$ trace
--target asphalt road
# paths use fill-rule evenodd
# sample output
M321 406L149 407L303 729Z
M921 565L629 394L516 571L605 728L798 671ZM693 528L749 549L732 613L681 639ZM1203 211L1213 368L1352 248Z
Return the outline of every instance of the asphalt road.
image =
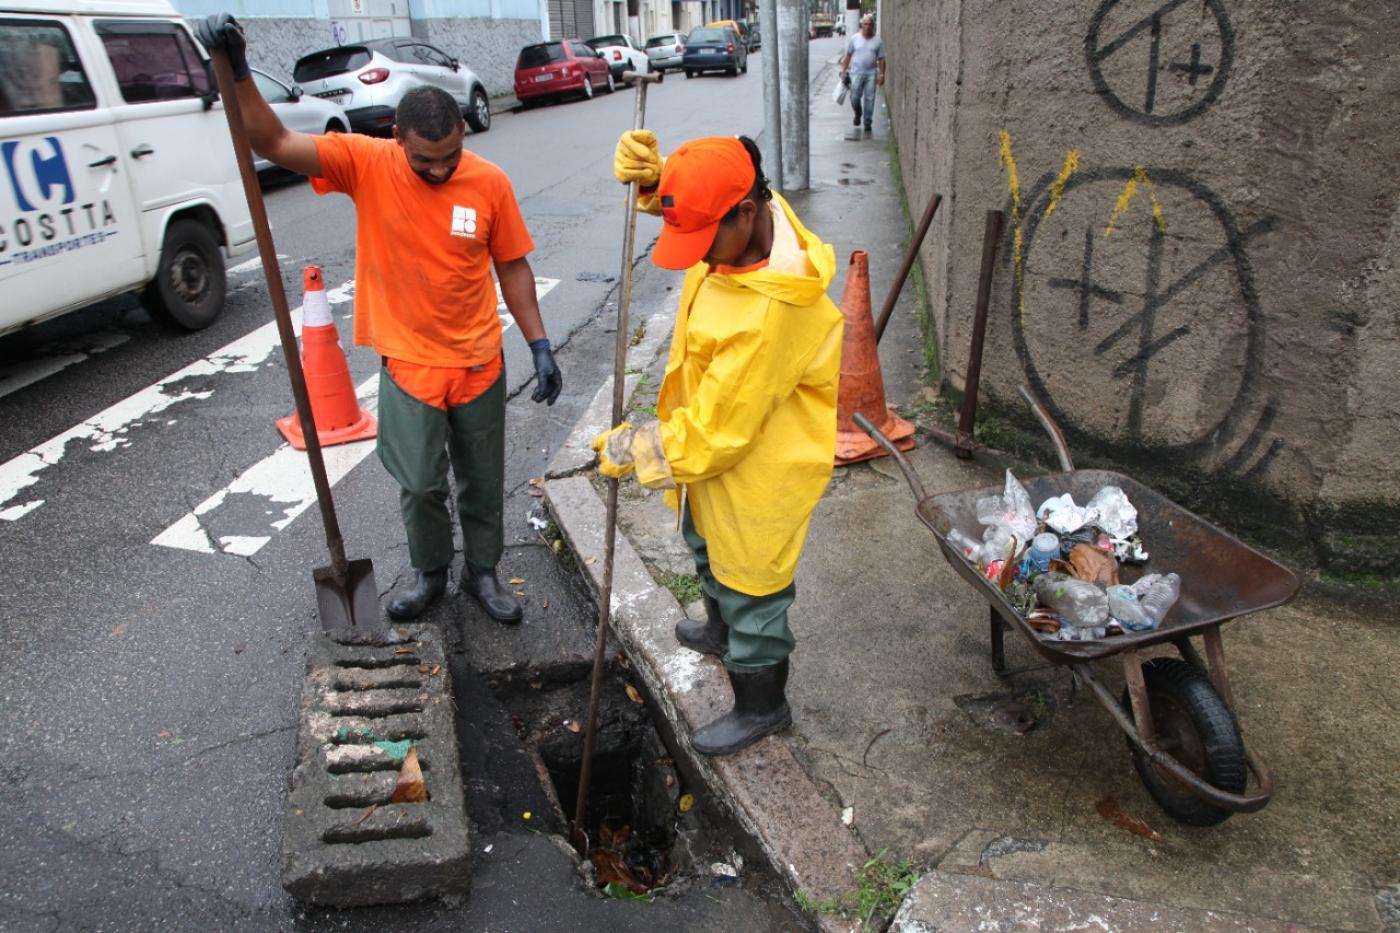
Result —
M633 93L620 93L497 118L491 131L466 143L509 173L538 248L529 258L542 284L542 311L564 374L565 394L553 409L528 402L529 354L514 327L505 336L512 401L508 413L506 573L525 579L527 624L506 630L454 595L429 616L451 633L469 797L478 846L473 893L462 905L304 916L279 888L277 861L286 778L292 764L305 641L315 625L310 568L326 563L320 522L279 466L274 421L291 410L281 353L266 338L270 308L256 263L231 273L228 311L214 326L198 334L174 335L151 322L134 298L120 298L0 340L0 614L3 625L0 751L0 927L9 930L348 927L520 930L627 929L789 930L798 924L759 872L748 887L691 889L646 907L600 900L579 890L563 853L517 815L543 800L513 736L510 711L485 685L505 671L536 670L588 655L591 606L527 521L539 508L528 487L611 368L610 314L619 268L623 196L610 171L614 140L632 121ZM355 213L344 196L316 197L302 180L271 184L265 194L290 298L297 304L303 263L322 264L348 347ZM716 133L757 133L761 126L761 55L746 77L669 78L649 91L648 120L666 150L685 138ZM334 490L350 557L372 556L382 593L409 573L393 485L372 455L347 464ZM651 314L679 279L640 264L635 317ZM353 379L371 384L378 360L359 347L350 352ZM656 221L641 220L639 256L655 236Z

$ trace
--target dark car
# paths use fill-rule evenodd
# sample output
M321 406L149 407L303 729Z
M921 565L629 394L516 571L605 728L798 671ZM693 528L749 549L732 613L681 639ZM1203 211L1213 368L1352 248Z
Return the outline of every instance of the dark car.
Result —
M525 107L575 94L590 99L597 89L611 93L616 86L608 63L595 50L576 37L524 46L519 54L514 77L515 95Z
M708 71L722 71L731 76L747 72L747 50L744 43L732 29L725 27L701 27L693 30L687 37L681 65L688 79Z

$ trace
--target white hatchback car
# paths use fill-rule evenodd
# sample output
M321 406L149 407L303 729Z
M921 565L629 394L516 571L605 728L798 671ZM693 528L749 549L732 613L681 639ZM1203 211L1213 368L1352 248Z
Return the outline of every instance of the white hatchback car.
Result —
M293 67L293 78L309 94L333 101L344 108L353 131L383 134L392 128L398 103L410 89L429 84L446 90L458 101L468 125L475 133L488 131L491 121L489 99L482 83L474 72L432 45L410 37L388 37L327 49L302 56Z
M349 120L343 108L332 101L305 94L299 85L285 83L258 69L252 69L252 76L259 91L286 128L298 132L314 135L349 131ZM272 163L255 155L255 168L260 172L273 168Z
M663 73L668 69L678 69L682 67L684 48L684 34L673 32L654 34L646 40L645 50L650 61L650 69Z

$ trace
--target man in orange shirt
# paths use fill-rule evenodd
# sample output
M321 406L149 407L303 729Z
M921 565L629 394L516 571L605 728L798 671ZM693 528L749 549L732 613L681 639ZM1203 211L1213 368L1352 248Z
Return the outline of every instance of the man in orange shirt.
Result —
M493 265L505 303L532 351L537 380L532 399L554 404L563 384L540 318L533 273L525 256L534 248L507 177L497 166L463 149L464 123L458 103L440 88L418 87L405 95L398 108L392 141L347 134L313 136L292 132L282 125L249 78L244 37L232 16L218 13L198 24L197 33L206 46L226 49L252 150L275 164L310 177L317 193L344 192L357 206L355 344L372 346L381 357L378 454L401 488L400 505L416 575L413 585L390 599L386 610L393 619L413 619L443 595L454 550L447 500L449 462L455 479L465 561L461 586L495 619L513 623L523 616L519 602L498 582L495 569L503 549L502 508L505 386L496 293L490 274Z

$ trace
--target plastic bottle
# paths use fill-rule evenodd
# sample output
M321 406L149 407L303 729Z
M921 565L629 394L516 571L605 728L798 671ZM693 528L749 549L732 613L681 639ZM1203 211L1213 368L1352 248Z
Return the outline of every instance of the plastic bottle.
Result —
M1145 576L1131 586L1138 597L1138 601L1144 613L1153 619L1159 625L1173 605L1178 601L1180 592L1180 577L1175 573L1169 573L1164 575L1152 574Z
M1037 576L1032 584L1037 597L1041 603L1055 610L1064 622L1078 628L1099 628L1107 623L1109 616L1107 597L1103 589L1094 584L1071 577L1066 574L1051 571Z
M957 549L969 560L975 563L982 546L982 542L956 529L951 529L946 536L947 543Z
M1119 622L1126 631L1146 631L1157 628L1158 620L1149 615L1139 601L1138 593L1129 585L1114 585L1108 587L1106 592L1108 609L1111 616Z

